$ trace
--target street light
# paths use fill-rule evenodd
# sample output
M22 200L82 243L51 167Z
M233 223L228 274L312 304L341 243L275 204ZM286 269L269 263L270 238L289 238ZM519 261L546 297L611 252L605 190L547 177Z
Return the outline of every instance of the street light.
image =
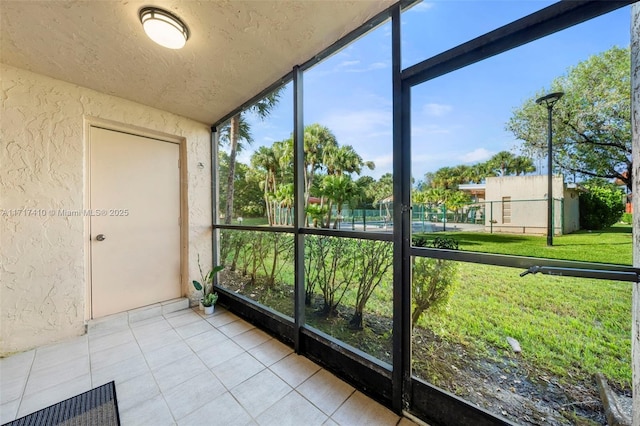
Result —
M548 112L548 172L547 217L547 246L553 246L553 216L552 171L552 109L555 104L564 94L564 92L553 92L537 99L535 103L546 105Z

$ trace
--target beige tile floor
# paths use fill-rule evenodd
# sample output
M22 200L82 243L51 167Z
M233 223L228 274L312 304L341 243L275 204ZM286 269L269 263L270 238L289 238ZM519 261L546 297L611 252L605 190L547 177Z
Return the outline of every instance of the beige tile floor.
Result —
M94 324L88 334L59 344L39 348L0 360L0 423L5 423L115 379L121 421L123 425L306 425L414 425L409 419L400 417L309 360L293 353L290 348L231 313L217 306L215 314L207 317L196 310L186 309L133 322L133 316L118 316Z

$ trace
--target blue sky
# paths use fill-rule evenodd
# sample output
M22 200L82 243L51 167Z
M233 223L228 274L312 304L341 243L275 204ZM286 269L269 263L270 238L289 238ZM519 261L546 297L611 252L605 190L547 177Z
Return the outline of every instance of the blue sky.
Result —
M419 181L425 173L442 167L482 162L501 150L516 152L519 142L504 128L513 110L541 90L548 87L555 77L565 74L568 68L589 57L615 46L628 46L630 38L630 6L417 86L412 89L412 175ZM351 144L364 159L376 162L375 170L362 172L376 178L392 170L391 33L390 23L386 23L306 72L304 76L304 124L319 123L331 128L340 144ZM438 1L421 3L402 14L402 65L407 67L549 5L551 1L491 1L475 0L471 1ZM240 161L248 163L252 151L257 147L288 138L292 131L292 92L289 84L283 92L280 104L265 122L249 116L255 143L239 156ZM539 173L546 173L545 162L540 160Z

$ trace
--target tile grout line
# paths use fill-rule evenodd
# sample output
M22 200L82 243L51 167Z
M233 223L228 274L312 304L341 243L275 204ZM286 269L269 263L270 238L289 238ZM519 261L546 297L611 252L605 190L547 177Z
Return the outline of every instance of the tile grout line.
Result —
M133 335L135 341L141 353L145 363L152 378L158 389L159 393L171 416L175 425L177 425L177 420L167 401L163 392L150 366L143 350L140 344L136 335L131 327L131 323L128 323L130 329ZM175 332L175 330L172 325L163 314L158 315L168 323L172 330ZM180 337L178 333L179 338Z
M14 418L14 420L18 418L18 414L20 413L20 409L22 406L24 395L31 373L33 369L33 364L35 363L35 359L38 348L34 349L33 357L31 361L29 369L20 394L18 406L15 413Z
M357 391L352 385L353 390L349 394L344 400L334 411L329 417L331 420L338 424L340 424L337 420L333 419L333 415L337 413L347 402Z

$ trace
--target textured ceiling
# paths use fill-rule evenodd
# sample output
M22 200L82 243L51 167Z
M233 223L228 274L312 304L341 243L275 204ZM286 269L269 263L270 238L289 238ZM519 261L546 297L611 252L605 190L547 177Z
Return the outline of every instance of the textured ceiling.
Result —
M50 1L0 0L0 62L124 98L210 124L215 122L291 70L294 65L303 63L396 1L394 0L316 1L192 1L174 1L158 0L147 2L121 0L113 1ZM138 19L138 9L149 4L171 10L188 25L192 35L184 48L176 51L158 46L146 36Z

